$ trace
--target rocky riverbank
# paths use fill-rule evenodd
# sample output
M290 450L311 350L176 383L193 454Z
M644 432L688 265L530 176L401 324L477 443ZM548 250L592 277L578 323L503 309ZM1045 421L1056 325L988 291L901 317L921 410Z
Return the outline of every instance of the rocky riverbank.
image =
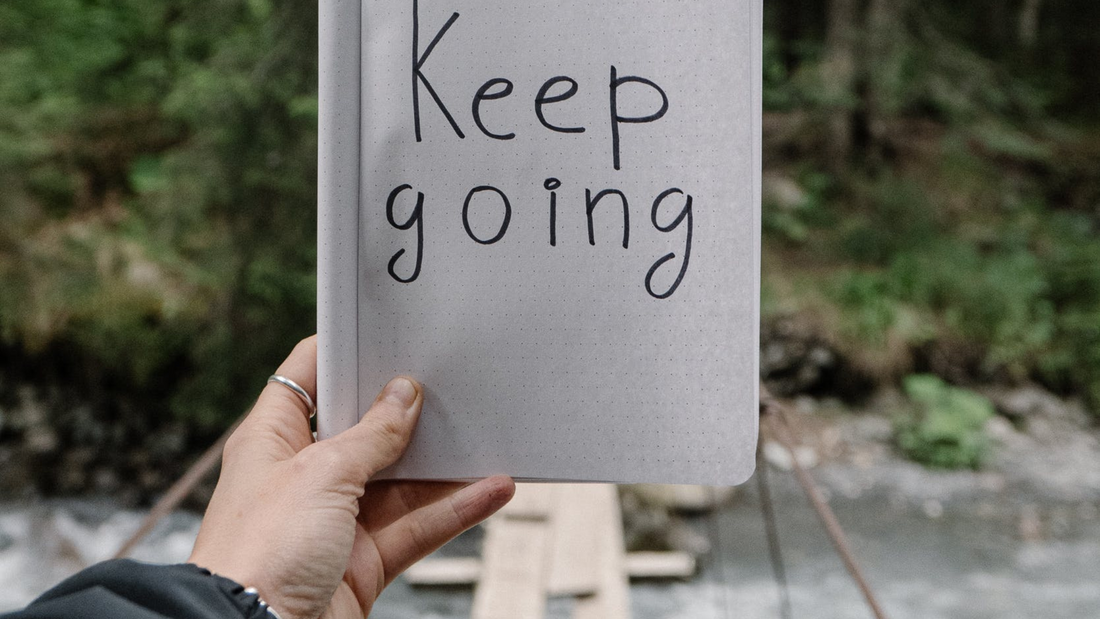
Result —
M196 432L175 420L156 414L106 414L87 405L74 402L71 396L58 390L22 385L12 391L0 406L0 498L23 499L82 496L110 497L124 507L146 505L183 474L190 462L217 437L215 432ZM192 493L191 506L202 507L212 491L212 480L208 480Z
M64 365L60 359L35 358L35 366L20 366L10 358L0 365L0 498L110 496L126 507L148 505L184 472L189 463L218 438L221 427L199 429L181 422L165 411L140 409L124 396L111 397L112 386L104 385L101 393L88 394L47 370L55 365ZM820 335L802 321L784 319L768 321L762 333L761 373L775 394L785 396L832 394L850 398L867 390L872 384ZM208 483L195 492L190 505L201 509L213 488Z
M801 396L790 401L791 418L800 442L794 452L800 463L811 470L827 496L846 502L882 501L899 510L909 510L930 519L942 518L951 506L962 506L986 517L1011 520L1018 540L1037 541L1064 534L1070 521L1100 517L1100 431L1093 416L1078 402L1060 399L1036 387L990 388L983 391L996 404L999 414L985 425L993 446L987 463L979 470L933 470L905 459L893 444L895 417L907 403L895 390L883 390L856 409L835 399ZM711 544L690 529L690 518L646 499L646 493L636 493L627 488L625 500L628 540L637 549L673 549L699 552ZM793 456L764 432L762 448L766 462L777 471L790 472ZM733 503L746 492L739 487Z
M217 438L220 427L199 431L165 415L84 404L76 394L56 385L11 384L11 377L0 377L0 435L0 498L111 496L122 506L146 506L180 475L194 458ZM810 463L839 463L869 471L893 465L897 459L893 444L894 422L907 404L897 391L860 369L807 323L791 319L767 320L762 333L761 372L771 392L791 402L804 444L798 452ZM1061 398L1036 386L1011 387L992 385L973 387L993 401L998 413L985 428L995 444L991 459L979 477L1004 483L1027 480L1039 493L1067 495L1094 491L1100 484L1100 459L1096 452L1097 415L1091 415L1079 401ZM201 509L213 488L210 479L192 495L190 506ZM777 445L766 445L765 454L778 466L788 457Z

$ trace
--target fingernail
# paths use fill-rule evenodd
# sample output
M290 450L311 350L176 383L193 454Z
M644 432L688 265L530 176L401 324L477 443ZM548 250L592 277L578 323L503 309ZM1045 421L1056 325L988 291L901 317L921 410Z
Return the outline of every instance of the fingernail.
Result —
M390 381L383 390L383 399L407 409L413 406L417 397L417 391L416 386L408 379L401 376Z

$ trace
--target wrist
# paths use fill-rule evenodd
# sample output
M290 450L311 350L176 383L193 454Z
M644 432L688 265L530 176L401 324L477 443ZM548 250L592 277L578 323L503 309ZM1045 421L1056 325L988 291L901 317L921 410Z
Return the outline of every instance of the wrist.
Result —
M258 608L265 615L265 619L282 619L278 612L263 599L257 589L253 587L245 587L241 593L245 598L246 603L254 603Z
M220 587L242 610L246 619L283 619L277 608L272 606L264 587L258 585L256 581L244 572L236 570L217 561L208 561L200 554L192 554L187 563L192 564L219 581Z

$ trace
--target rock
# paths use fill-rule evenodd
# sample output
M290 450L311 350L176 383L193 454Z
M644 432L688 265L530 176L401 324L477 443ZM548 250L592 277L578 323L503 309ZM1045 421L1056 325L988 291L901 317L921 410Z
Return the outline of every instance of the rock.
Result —
M185 451L187 435L185 428L178 424L173 424L155 433L150 439L148 443L148 449L152 452L167 457L178 455Z
M828 341L822 337L810 322L795 316L788 316L767 321L761 328L760 374L773 394L780 397L791 397L801 394L815 394L828 393L845 397L865 393L867 386L865 379L848 364Z
M1072 424L1077 427L1087 427L1089 420L1087 414L1079 404L1067 401L1037 386L1027 386L1005 391L993 391L988 395L1000 414L1018 423L1029 423L1037 418L1060 421Z
M828 460L840 457L844 451L845 445L844 437L841 431L834 426L828 426L821 430L818 436L819 449L821 450L824 460Z
M886 386L876 390L869 400L867 408L870 410L882 412L886 413L899 410L909 405L909 400L898 388L891 386Z
M28 428L43 425L48 421L49 417L44 404L37 396L34 390L27 386L23 386L17 390L17 407L10 413L10 425L16 429L23 430Z
M60 442L54 429L47 426L42 425L30 428L25 434L24 442L29 452L39 455L54 454L59 448Z
M84 445L103 445L107 443L110 430L107 424L96 416L90 406L82 405L70 409L66 415L66 421L72 434L74 442Z
M861 442L876 443L888 443L892 440L894 432L894 427L890 420L883 416L869 414L860 416L849 426L854 434L854 438Z
M5 394L0 422L0 495L7 497L96 493L112 495L128 505L145 504L161 493L184 472L186 466L211 437L193 439L186 425L178 421L121 403L93 405L83 400L83 394L68 391L64 385L9 384L0 375L0 392ZM195 493L198 509L210 497L213 480Z
M26 492L34 475L34 470L25 454L9 448L0 448L0 495L10 498Z
M772 441L765 441L763 449L765 459L772 467L785 471L791 471L794 467L794 460L789 450L779 443ZM794 456L802 467L807 469L812 468L818 464L819 459L815 450L808 446L795 446L794 451Z
M1079 505L1077 511L1078 517L1084 520L1091 520L1096 518L1100 513L1100 507L1088 502L1084 502Z
M811 415L818 411L818 401L811 396L805 395L800 395L795 397L791 403L790 407L793 411L803 415Z
M700 556L710 552L711 548L711 541L708 536L693 529L682 521L673 521L666 532L668 548L689 553L693 555Z
M806 202L807 194L799 184L792 177L774 173L768 173L763 176L761 184L762 199L764 203L785 211L789 211L799 208Z
M155 493L158 489L163 487L170 483L164 476L161 471L153 469L149 469L141 472L139 477L141 489L149 493Z
M1020 539L1026 542L1038 542L1042 540L1044 536L1043 527L1038 507L1033 504L1028 504L1021 507L1018 518L1017 525L1017 532Z
M53 474L55 478L55 490L60 493L73 494L87 491L92 477L90 473L92 464L96 458L96 451L89 447L71 447L62 452L60 460L52 464L58 469Z
M931 519L938 519L943 516L944 510L943 506L941 502L933 499L928 499L922 505L922 510L927 517Z
M104 493L113 493L117 491L120 486L120 482L117 474L111 469L104 467L98 467L93 474L92 481L96 491Z
M646 505L629 487L622 495L622 506L624 517L624 539L628 550L666 550L670 548L667 536L671 516L667 510Z
M56 472L56 490L61 493L74 494L85 490L87 483L87 476L82 468L63 465L60 471Z
M985 427L986 434L991 438L1001 444L1014 445L1018 443L1021 437L1020 434L1009 420L1003 417L993 417L986 422Z

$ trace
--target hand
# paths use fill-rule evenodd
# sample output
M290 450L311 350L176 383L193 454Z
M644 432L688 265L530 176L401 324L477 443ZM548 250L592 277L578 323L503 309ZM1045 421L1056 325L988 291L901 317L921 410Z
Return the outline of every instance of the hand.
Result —
M455 536L493 514L511 498L515 487L510 477L494 477L471 484L427 482L368 482L375 473L396 461L406 449L421 409L423 394L417 382L398 377L389 383L356 426L328 440L313 443L306 407L292 391L280 384L268 384L250 413L226 443L221 473L189 562L258 590L262 598L285 619L366 617L380 592L402 571ZM316 337L301 342L277 371L314 394L316 381Z

